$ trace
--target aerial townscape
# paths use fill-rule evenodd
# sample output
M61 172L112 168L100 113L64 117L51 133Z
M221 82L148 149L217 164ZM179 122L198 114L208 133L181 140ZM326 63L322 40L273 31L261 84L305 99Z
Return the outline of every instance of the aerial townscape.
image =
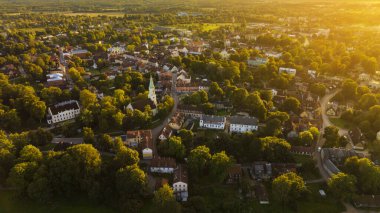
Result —
M298 212L303 213L380 212L380 0L149 0L0 0L0 212L10 213L87 212L95 213L116 212L141 213L257 213Z

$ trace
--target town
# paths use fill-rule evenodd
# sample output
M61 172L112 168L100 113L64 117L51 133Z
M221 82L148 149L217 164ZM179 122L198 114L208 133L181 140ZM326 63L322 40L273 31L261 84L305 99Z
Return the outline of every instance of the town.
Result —
M0 10L0 196L0 211L4 208L5 212L24 212L36 207L32 212L70 211L121 212L317 212L363 212L380 210L380 56L379 32L370 19L350 19L353 13L367 11L364 3L340 3L338 12L334 3L277 3L283 10L265 8L268 3L247 3L247 7L226 2L209 10L210 2L191 7L174 6L171 12L168 3L157 4L155 11L136 6L135 10L119 14L106 12L86 13L79 10L100 10L98 6L91 8L78 4L78 13L58 13L50 3L38 10L30 3L31 12L26 12L16 3L0 3L5 8ZM333 11L334 21L320 13ZM75 10L75 3L67 3L66 9ZM75 209L77 205L89 206L87 210ZM379 10L378 4L372 3L373 11ZM376 19L376 11L367 15ZM104 7L115 7L110 3L104 3Z

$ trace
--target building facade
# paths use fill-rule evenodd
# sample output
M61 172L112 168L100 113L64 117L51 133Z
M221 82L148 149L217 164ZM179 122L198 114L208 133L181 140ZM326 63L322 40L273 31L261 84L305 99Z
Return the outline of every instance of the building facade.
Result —
M80 113L80 107L78 101L74 100L69 100L71 101L62 102L48 108L47 115L47 123L49 124L53 124L57 123L76 118Z

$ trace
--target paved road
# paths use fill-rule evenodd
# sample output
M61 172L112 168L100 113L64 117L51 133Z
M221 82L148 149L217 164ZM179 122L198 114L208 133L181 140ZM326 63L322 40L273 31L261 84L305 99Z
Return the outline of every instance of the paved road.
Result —
M338 89L337 89L325 95L320 101L321 108L321 112L323 123L322 129L321 130L319 139L317 143L317 147L322 147L324 143L324 140L322 136L324 132L324 128L328 127L333 125L329 119L329 118L326 113L326 109L329 101L339 92L342 90ZM314 154L314 157L317 161L317 166L319 170L323 180L326 181L330 178L330 176L323 167L320 153L317 150ZM375 211L369 211L361 210L357 209L354 207L349 203L344 202L343 204L347 210L343 212L346 213L367 213L365 212L371 213ZM338 126L339 130L339 134L342 135L348 134L348 130L347 129L339 128Z
M325 127L333 125L330 121L326 113L326 110L328 103L340 90L336 90L327 94L323 97L320 100L321 112L323 124L321 129L319 138L317 142L317 147L322 147L324 143L323 132L324 134L324 129ZM314 158L317 162L317 166L323 179L326 181L330 178L330 176L323 167L321 157L321 153L316 150L314 153Z
M172 110L169 114L160 125L152 129L153 145L153 152L154 156L158 156L158 154L156 144L157 139L159 136L164 127L168 124L169 120L173 115L176 112L179 100L176 91L176 84L177 74L175 73L173 73L172 82L171 95L174 100L174 105Z

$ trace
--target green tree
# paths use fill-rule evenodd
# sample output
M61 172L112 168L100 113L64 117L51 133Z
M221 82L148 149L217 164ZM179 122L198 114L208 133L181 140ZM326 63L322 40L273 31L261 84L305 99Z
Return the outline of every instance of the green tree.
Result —
M186 151L185 147L182 143L181 137L173 136L167 140L160 142L159 146L159 150L166 156L175 157L173 158L179 159L183 159L183 158L185 155Z
M299 100L297 98L293 97L288 97L281 106L281 108L283 111L290 112L298 113L300 112L300 108L301 104Z
M95 143L95 135L92 129L88 127L83 127L83 139L84 143L89 144L90 144L94 145Z
M224 151L212 155L214 156L211 157L210 166L210 170L211 174L216 180L223 181L226 177L227 171L228 169L232 164L233 163L229 156L226 155Z
M326 143L323 145L326 147L334 147L338 146L339 134L339 129L337 127L333 126L329 126L325 128L323 137L326 139Z
M86 89L85 89L80 92L80 98L81 106L82 104L83 108L85 108L89 107L89 106L94 104L98 101L97 100L96 94L95 94L90 91Z
M354 194L355 194L356 190L356 177L352 175L344 174L346 173L339 172L339 173L334 175L328 180L328 184L329 190L334 196L340 199L347 200L351 199Z
M195 176L193 177L198 177L203 174L207 166L207 162L211 159L210 149L208 147L204 146L198 146L190 152L190 154L188 158L188 162L189 170L192 172L189 172Z
M116 187L123 201L127 198L135 197L142 192L145 187L147 183L147 177L145 173L136 165L138 164L134 164L134 165L127 166L119 169L116 174Z
M139 162L139 155L137 151L124 146L123 147L119 147L121 148L117 151L115 158L114 156L114 160L118 168L119 168L136 164Z
M39 162L41 161L43 157L42 153L39 149L32 145L26 145L20 152L20 156L18 160L20 162Z
M304 181L301 177L296 174L292 172L290 172L281 175L274 179L272 183L272 189L275 200L276 200L282 204L282 205L286 205L289 201L294 201L299 198L302 192L306 190L306 187Z
M304 131L299 134L299 138L302 144L302 145L307 146L311 146L314 140L314 138L313 134L309 131Z

